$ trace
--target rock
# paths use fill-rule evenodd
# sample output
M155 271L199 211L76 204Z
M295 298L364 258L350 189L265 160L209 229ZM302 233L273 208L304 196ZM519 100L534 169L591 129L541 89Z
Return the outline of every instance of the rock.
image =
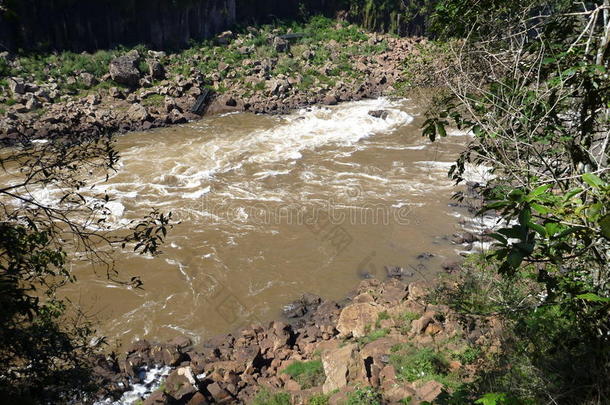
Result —
M405 268L397 266L385 266L386 273L389 278L400 279L404 277L409 277L413 276L413 272L405 269Z
M323 300L319 296L307 293L303 295L297 300L283 307L283 312L286 317L291 318L298 318L303 316L314 311L319 307Z
M149 118L149 114L145 107L140 104L136 103L131 106L127 112L127 116L133 121L140 122L145 121Z
M334 105L338 104L338 102L337 97L333 94L328 94L323 98L322 103L326 105Z
M29 99L28 99L25 105L25 107L27 110L28 111L32 111L39 108L40 107L40 103L33 97Z
M187 405L206 405L210 403L206 398L201 392L196 392L193 396L187 403Z
M154 59L150 59L146 62L149 68L149 74L152 79L157 80L161 80L165 79L165 69L164 67L158 60Z
M9 88L13 96L24 94L26 90L26 87L24 82L23 79L17 77L13 77L8 79L8 82Z
M125 96L119 89L115 87L111 87L109 90L109 96L116 99L124 99L125 97Z
M346 307L341 311L336 329L339 330L341 336L345 336L362 337L366 335L367 329L374 325L377 320L379 312L381 312L380 308L370 303L356 303Z
M132 87L136 87L139 83L140 77L140 73L138 69L139 54L135 50L116 58L111 61L109 66L109 70L112 80L118 83Z
M198 391L197 385L198 383L194 375L190 366L180 367L169 374L165 381L165 392L173 398L179 401L189 395L191 395Z
M235 36L232 31L225 31L220 34L216 37L216 41L219 45L224 46L225 46L229 45L232 40L233 40Z
M90 105L96 105L100 103L100 97L96 94L89 94L86 98L86 102Z
M170 404L170 399L167 394L163 391L161 390L157 390L152 393L143 403L143 405L166 405Z
M374 117L377 118L384 119L384 120L389 116L389 112L386 110L372 110L368 112L369 115Z
M322 361L326 379L323 388L323 392L327 394L341 388L345 387L349 383L359 381L365 378L364 368L357 350L357 344L349 344L338 349L328 351L322 354Z
M98 80L93 76L93 74L86 72L82 73L81 72L80 78L81 82L88 88L90 88L98 84Z
M167 123L176 124L182 124L187 122L187 120L181 112L177 109L172 109L168 115L166 121Z
M425 401L431 403L440 395L443 389L443 385L436 381L432 380L427 382L420 387L416 389L416 397L421 401Z
M451 274L456 272L460 270L461 266L460 262L456 261L445 261L441 264L441 268L446 272Z
M416 320L412 321L411 328L411 333L416 334L422 333L428 326L432 321L433 323L435 313L433 312L427 311L423 316Z
M286 52L289 50L290 46L288 41L280 37L274 37L272 41L272 47L278 52Z
M429 252L424 252L418 255L417 254L417 259L420 260L428 260L435 256L435 255Z
M215 403L227 403L232 402L232 397L228 391L221 387L217 381L207 386L208 391L214 400Z

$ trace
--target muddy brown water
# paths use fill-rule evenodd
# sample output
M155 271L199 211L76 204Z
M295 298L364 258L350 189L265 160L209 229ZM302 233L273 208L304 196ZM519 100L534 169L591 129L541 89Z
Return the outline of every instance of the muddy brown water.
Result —
M182 334L197 340L233 330L249 323L280 318L282 307L306 292L341 300L364 276L385 277L385 266L400 266L414 272L413 278L435 278L442 261L456 257L458 248L442 237L455 233L461 213L449 205L454 186L445 174L468 138L456 132L434 145L420 135L421 111L414 101L377 99L299 111L287 116L225 115L175 127L120 136L117 147L122 157L120 170L106 182L97 183L97 189L109 191L112 220L119 226L146 214L153 207L172 213L179 222L171 231L160 255L152 258L126 253L116 257L116 267L123 277L140 276L144 284L142 289L133 289L111 283L103 277L93 275L88 266L74 266L79 282L66 288L66 294L99 320L99 333L124 344L140 338L163 340ZM368 111L382 109L390 113L385 119L369 116ZM429 261L416 258L422 252L435 253Z

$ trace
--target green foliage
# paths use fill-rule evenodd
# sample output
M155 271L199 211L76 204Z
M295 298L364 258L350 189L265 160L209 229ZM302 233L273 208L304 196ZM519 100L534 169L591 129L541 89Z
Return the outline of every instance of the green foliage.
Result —
M448 362L444 356L440 353L431 348L418 348L409 344L392 347L392 354L389 360L396 370L398 378L408 382L413 382L419 380L431 380L444 381L448 373Z
M256 396L252 402L252 405L291 405L291 398L290 394L282 392L272 393L267 390L261 390Z
M311 397L308 401L308 405L327 405L329 404L330 394L316 394Z
M348 396L347 405L381 405L382 397L378 391L371 387L365 387L361 388L358 388Z
M289 365L283 372L287 374L300 384L303 389L307 389L313 387L318 386L324 383L326 377L324 373L322 362L320 360L304 361L297 361Z
M375 330L368 332L367 335L357 339L357 342L362 345L365 345L388 335L390 331L389 329L375 329Z

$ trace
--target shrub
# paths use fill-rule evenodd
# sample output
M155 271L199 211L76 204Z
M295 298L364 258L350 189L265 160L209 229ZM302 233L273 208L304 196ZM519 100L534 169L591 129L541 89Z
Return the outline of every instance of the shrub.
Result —
M362 388L358 388L353 392L349 394L348 398L347 405L381 405L382 398L380 393L371 387L366 387Z

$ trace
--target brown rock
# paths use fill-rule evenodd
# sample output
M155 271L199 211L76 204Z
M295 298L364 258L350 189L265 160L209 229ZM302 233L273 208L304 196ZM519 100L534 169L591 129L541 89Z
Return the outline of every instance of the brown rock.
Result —
M441 393L444 386L440 383L436 381L432 380L427 382L420 387L416 389L416 396L419 400L424 401L431 402L435 400Z
M196 392L193 396L187 403L187 405L206 405L210 403L206 398L201 392Z
M227 403L232 402L233 399L229 392L220 386L219 382L215 382L207 386L208 391L214 400L215 403Z
M177 400L180 400L189 395L191 395L198 391L197 382L189 365L185 367L181 367L175 370L169 375L165 381L165 392L173 398Z
M167 394L163 391L162 390L158 390L154 392L143 402L143 405L166 405L170 403L170 399Z
M428 311L420 318L416 320L413 321L411 325L411 332L415 334L417 334L422 333L433 320L435 313L433 312Z
M340 331L340 336L345 336L362 337L366 335L366 328L374 325L377 320L379 312L381 312L380 308L370 303L356 303L346 307L341 311L336 329Z
M322 357L322 361L326 378L323 388L323 393L329 393L335 390L345 387L349 382L358 381L363 381L365 378L364 366L360 358L356 344L350 344L340 348L323 353Z

